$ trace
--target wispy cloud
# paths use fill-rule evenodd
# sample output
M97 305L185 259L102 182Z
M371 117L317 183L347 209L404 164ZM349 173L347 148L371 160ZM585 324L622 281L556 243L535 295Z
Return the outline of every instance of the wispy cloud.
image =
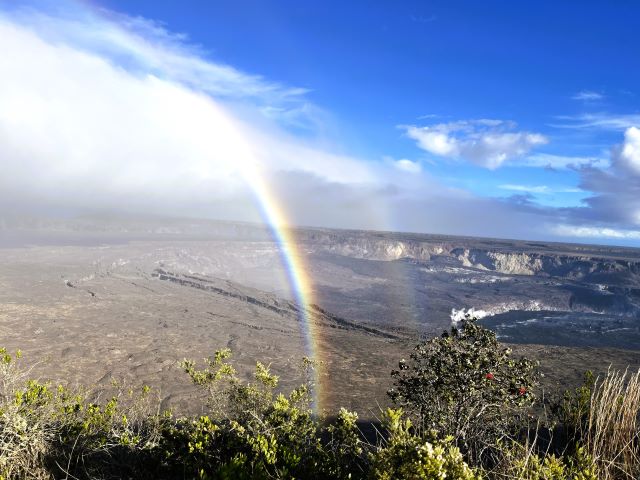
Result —
M640 126L640 114L615 114L603 112L599 113L593 113L570 116L561 116L555 117L561 122L550 124L555 128L578 129L597 129L617 131L622 131L634 126Z
M551 228L553 233L561 237L569 237L577 239L593 238L596 239L615 239L636 240L640 239L640 230L628 230L603 227L580 226L566 225L558 225Z
M559 170L568 169L575 169L583 167L606 168L611 164L608 158L557 155L544 153L536 153L517 159L513 165L540 168L547 168Z
M552 193L551 189L545 185L528 185L508 184L504 184L497 187L504 190L522 192L540 194L548 194Z
M429 120L433 119L438 118L441 116L437 114L425 114L418 117L416 118L419 120Z
M408 137L416 140L418 147L428 152L441 157L463 159L489 169L498 168L510 160L524 156L535 147L546 144L548 140L544 135L523 131L516 131L516 123L493 119L478 119L436 124L422 127L412 125L403 127Z
M590 90L583 90L570 97L575 100L586 102L593 102L602 100L605 98L604 95L598 92Z
M509 184L502 184L498 188L505 190L529 193L535 194L539 194L548 195L558 193L581 193L584 191L578 188L568 187L550 187L546 185L531 185Z
M48 13L29 8L13 10L8 16L12 22L37 31L39 37L51 44L59 46L65 45L109 60L131 73L146 76L152 74L164 80L172 81L219 97L244 98L253 98L265 103L276 104L297 101L309 91L305 88L291 87L266 79L260 75L248 74L222 62L214 60L202 47L189 42L188 35L172 33L161 24L141 17L134 17L106 10L99 12L79 6L76 2L63 1L59 4L71 4L69 8L56 10L55 18Z

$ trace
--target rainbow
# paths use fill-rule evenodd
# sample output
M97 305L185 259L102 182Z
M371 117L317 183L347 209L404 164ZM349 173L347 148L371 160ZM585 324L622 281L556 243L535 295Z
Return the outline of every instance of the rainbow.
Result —
M322 400L320 379L319 344L318 346L319 335L311 314L312 297L311 284L304 258L294 237L293 232L286 224L284 211L264 180L258 176L249 175L250 184L255 195L263 217L270 230L278 246L282 261L293 296L298 308L298 317L304 338L306 353L309 358L316 362L313 372L313 383L312 398L314 411L320 412L322 407Z
M315 412L321 412L323 407L321 376L320 336L311 314L313 308L311 283L303 255L286 218L285 210L265 179L259 159L253 152L250 145L240 126L236 125L233 119L218 109L225 121L218 124L224 128L226 138L235 145L234 160L241 165L242 177L254 195L262 217L270 230L278 247L289 285L298 309L298 318L304 339L306 356L316 363L313 369L312 405Z
M200 117L198 121L200 125L213 124L218 131L219 137L225 139L227 150L224 145L217 146L219 150L224 150L229 163L233 162L238 166L242 177L254 195L262 216L271 231L278 246L291 291L298 308L299 321L303 334L307 356L315 362L312 397L314 410L321 411L321 397L319 350L319 334L311 316L312 308L311 284L304 261L304 257L301 253L286 219L285 211L265 179L258 156L252 150L248 135L244 134L243 130L225 110L212 98L194 91L195 95L200 95L208 100L208 117ZM102 9L95 0L69 0L72 4L83 5L94 15L110 22L109 12ZM206 165L200 173L202 178L206 179L208 175Z

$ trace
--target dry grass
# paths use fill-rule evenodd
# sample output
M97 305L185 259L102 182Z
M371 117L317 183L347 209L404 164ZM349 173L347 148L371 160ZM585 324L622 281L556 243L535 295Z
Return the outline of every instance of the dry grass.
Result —
M590 410L585 441L585 446L598 467L599 477L605 480L614 479L636 479L640 477L640 446L638 426L638 418L640 411L640 370L634 374L610 370L602 380L596 381L591 396Z

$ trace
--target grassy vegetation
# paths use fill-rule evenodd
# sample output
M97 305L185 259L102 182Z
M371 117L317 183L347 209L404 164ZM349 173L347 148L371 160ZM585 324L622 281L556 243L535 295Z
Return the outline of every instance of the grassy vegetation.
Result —
M91 401L91 391L73 391L30 379L19 352L10 353L0 348L0 479L108 479L112 478L199 479L486 479L575 480L640 478L640 449L638 417L640 410L640 374L612 371L599 380L587 375L584 386L543 400L538 391L537 364L512 357L512 352L497 341L494 334L469 319L439 337L422 343L392 372L394 387L389 393L397 408L382 413L376 438L366 438L359 430L357 413L342 409L329 420L314 417L311 407L311 380L290 391L283 392L267 366L257 362L253 382L243 383L236 374L229 349L218 351L201 366L188 359L180 363L187 376L206 393L205 415L188 419L160 411L159 402L147 386L135 391L121 388L118 395L103 402ZM303 366L309 373L314 364L304 360Z

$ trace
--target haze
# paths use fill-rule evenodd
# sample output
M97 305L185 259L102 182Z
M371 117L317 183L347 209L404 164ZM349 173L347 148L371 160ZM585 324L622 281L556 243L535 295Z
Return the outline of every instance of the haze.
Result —
M96 2L0 1L0 168L0 214L5 219L114 213L154 214L228 220L263 221L263 199L246 177L259 175L290 225L370 229L640 245L640 120L637 91L640 69L632 60L638 47L632 19L640 13L633 3L606 10L583 4L578 12L561 6L552 16L551 6L449 4L426 3L325 5L302 10L287 2L218 2L214 5L108 1ZM585 36L602 39L597 50Z

